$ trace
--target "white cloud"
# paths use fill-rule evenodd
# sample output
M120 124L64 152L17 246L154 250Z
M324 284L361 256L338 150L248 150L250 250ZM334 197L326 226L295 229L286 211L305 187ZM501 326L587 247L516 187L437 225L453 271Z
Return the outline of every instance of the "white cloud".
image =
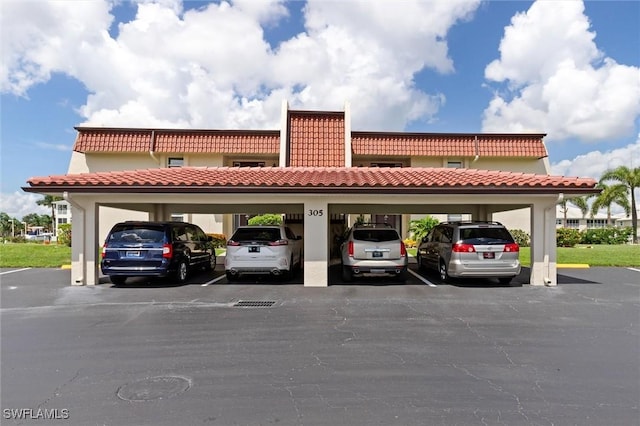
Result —
M37 201L43 199L42 195L17 191L13 193L4 193L0 194L0 212L6 213L13 218L22 219L26 214L35 213L40 215L44 214L51 215L51 211L49 207L41 206L37 205Z
M496 93L484 113L483 130L490 132L511 132L534 131L547 133L550 141L571 138L577 138L587 141L600 141L628 135L633 132L635 119L640 115L640 68L618 64L614 59L606 57L598 49L594 41L596 34L590 30L589 20L584 14L584 3L575 1L555 2L538 0L534 3L527 12L515 15L500 44L500 59L495 60L485 68L485 77L490 81L504 83L504 88Z
M563 160L557 163L551 164L551 175L571 176L590 177L599 180L602 174L606 171L622 166L633 168L640 167L640 133L635 143L616 149L604 152L598 151L593 151L576 157L570 160Z
M305 31L272 47L265 38L264 29L284 24L288 13L282 0L266 1L240 0L210 4L205 7L185 11L181 2L174 0L138 1L135 19L118 25L116 37L109 34L113 3L109 1L73 2L42 2L39 8L25 6L34 3L9 0L2 8L2 66L0 75L2 91L25 96L30 86L47 81L53 72L64 73L81 81L91 94L80 110L89 125L151 127L234 128L273 128L279 126L281 101L288 100L293 108L340 110L346 101L352 101L353 124L356 128L400 130L411 120L429 120L446 100L441 93L427 93L415 87L413 77L427 67L446 74L455 70L446 43L447 32L457 22L470 19L480 0L463 0L443 2L407 1L351 1L343 2L309 1L304 7Z

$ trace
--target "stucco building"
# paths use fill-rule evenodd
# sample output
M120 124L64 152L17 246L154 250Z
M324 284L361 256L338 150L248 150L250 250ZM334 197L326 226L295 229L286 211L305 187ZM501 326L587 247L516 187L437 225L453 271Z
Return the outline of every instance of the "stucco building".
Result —
M177 217L197 223L207 231L228 234L250 214L279 213L305 238L304 286L327 286L334 233L348 224L349 217L366 214L374 221L387 220L406 234L410 217L425 214L486 220L511 220L510 227L530 230L532 237L531 285L556 284L555 242L556 204L562 197L597 193L594 180L549 175L548 157L542 134L450 134L352 131L349 105L342 111L294 111L283 102L280 128L275 130L220 130L79 128L67 175L31 178L25 191L61 195L71 204L73 216L72 284L96 284L98 277L98 248L112 223L127 219L169 220Z

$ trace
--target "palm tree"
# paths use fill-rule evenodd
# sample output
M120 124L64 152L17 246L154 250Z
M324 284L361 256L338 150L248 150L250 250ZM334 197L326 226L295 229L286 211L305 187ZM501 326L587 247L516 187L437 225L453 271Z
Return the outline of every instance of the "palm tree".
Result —
M571 198L568 201L575 206L579 208L582 214L582 218L584 219L589 211L588 198L590 198L590 196L583 196L579 197Z
M601 193L597 195L591 207L591 214L594 215L602 208L606 208L607 214L607 224L611 226L611 205L616 204L624 209L627 216L630 214L630 205L627 196L627 187L623 184L607 185L601 181L597 186L598 188L603 189Z
M620 166L613 170L606 171L601 177L600 181L610 181L608 180L619 182L625 186L627 191L630 192L631 206L632 229L633 241L634 245L638 243L637 234L637 208L635 200L635 192L636 188L640 188L640 168L637 167L632 169L625 166Z
M54 224L55 216L55 206L54 202L63 200L62 199L62 198L57 196L45 195L43 199L37 201L36 204L39 205L46 206L51 208L51 231L53 232L55 229L55 222Z

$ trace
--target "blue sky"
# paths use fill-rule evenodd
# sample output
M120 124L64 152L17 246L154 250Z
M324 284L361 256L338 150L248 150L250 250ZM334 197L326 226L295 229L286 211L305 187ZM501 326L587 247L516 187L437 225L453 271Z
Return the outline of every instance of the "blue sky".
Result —
M129 127L241 129L278 128L281 100L287 100L293 109L341 110L346 100L352 105L353 129L428 132L545 132L553 174L598 178L605 169L623 165L640 168L640 2L634 1L399 1L285 1L181 2L176 0L121 2L93 0L86 2L1 0L1 210L19 218L30 212L48 213L34 205L39 196L20 191L29 177L66 173L78 125Z

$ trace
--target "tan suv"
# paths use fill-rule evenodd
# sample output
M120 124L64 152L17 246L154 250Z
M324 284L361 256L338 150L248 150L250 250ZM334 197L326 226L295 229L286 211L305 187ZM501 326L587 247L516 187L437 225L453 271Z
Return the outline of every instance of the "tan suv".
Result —
M349 283L355 278L366 274L377 275L393 275L402 281L406 281L408 260L406 248L397 231L388 225L384 224L358 224L348 230L341 244L342 280Z

